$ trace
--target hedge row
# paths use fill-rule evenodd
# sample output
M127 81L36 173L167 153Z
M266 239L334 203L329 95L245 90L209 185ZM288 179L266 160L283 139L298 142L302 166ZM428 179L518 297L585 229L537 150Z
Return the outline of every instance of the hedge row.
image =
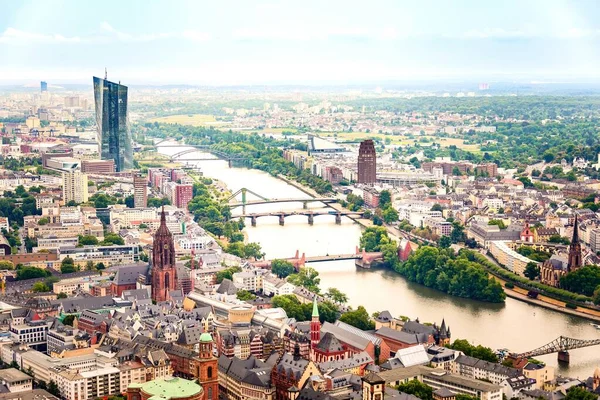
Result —
M524 289L537 291L540 293L559 300L567 302L573 302L580 303L584 306L586 302L590 302L593 300L590 297L571 292L543 284L539 282L529 280L528 278L522 277L507 270L499 267L492 263L484 256L478 253L468 250L461 250L464 251L468 251L475 261L476 261L486 268L489 272L499 277L510 281L514 284Z

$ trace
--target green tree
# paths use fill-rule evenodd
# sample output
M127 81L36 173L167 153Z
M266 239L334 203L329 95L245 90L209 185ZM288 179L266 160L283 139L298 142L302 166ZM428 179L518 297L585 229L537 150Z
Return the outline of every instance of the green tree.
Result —
M412 395L417 397L422 400L433 400L433 391L431 387L421 382L416 379L414 379L406 383L401 384L396 387L398 391Z
M489 219L488 225L496 225L501 229L506 229L507 227L503 221L498 219L491 219L490 221Z
M293 318L299 321L311 321L313 304L309 303L301 304L295 295L282 295L273 297L272 302L272 307L281 308L285 310L288 317ZM318 303L319 315L320 323L328 322L332 323L336 321L339 313L335 305L328 301Z
M104 264L105 263L99 262L100 263L96 264L96 270L101 271L99 270L104 270L106 268Z
M362 330L371 330L375 329L375 323L371 319L367 311L363 306L359 306L356 310L351 310L345 313L340 316L340 321L344 322Z
M43 217L39 219L38 224L39 225L45 225L49 223L49 219L47 217Z
M37 282L32 286L32 290L34 293L49 292L50 290L50 289L45 283L41 282Z
M565 400L596 400L598 399L598 395L590 392L581 387L573 387L567 391L567 396L566 394Z
M17 280L24 280L36 278L41 278L49 276L51 273L46 270L35 267L24 267L17 270Z
M278 276L280 278L285 278L296 271L292 263L286 260L274 259L271 263L271 272Z
M593 297L593 301L596 305L600 304L600 285L598 286L597 286L594 292Z
M466 355L483 360L496 363L498 359L494 351L490 348L479 345L475 346L471 344L466 340L462 339L457 339L450 345L446 346L454 350L461 351Z
M216 279L217 283L220 283L225 279L233 280L233 274L241 271L241 267L231 267L224 270L220 271L216 273Z
M470 395L461 394L457 394L455 398L457 400L479 400L479 397L470 396Z
M52 380L51 379L47 387L47 391L51 394L57 397L61 398L61 394L57 384Z
M347 295L336 288L329 288L325 294L325 296L329 298L334 302L342 304L346 303L348 301L348 297Z
M455 243L464 242L465 240L464 228L460 223L455 221L455 222L451 223L453 224L453 228L451 232L451 236L450 236L453 243Z
M375 252L380 251L382 245L389 244L390 240L388 236L386 228L382 227L369 227L363 231L360 240L360 247L368 252Z
M587 265L561 277L560 282L560 287L566 290L588 296L592 296L597 288L600 284L600 269L596 266Z
M385 209L389 206L391 206L392 200L391 192L388 190L382 190L379 195L379 206L381 209Z
M390 206L383 210L382 215L383 220L388 224L395 223L393 222L398 222L399 215L397 211L394 208Z
M62 260L61 265L61 273L63 273L63 274L76 272L78 270L74 263L73 259L69 257L67 257Z
M113 233L109 233L104 236L104 239L100 244L104 246L115 245L124 245L124 239L117 234Z
M560 236L561 235L556 234L555 235L551 235L548 240L549 243L554 243L568 245L570 244L570 240L568 238Z
M239 290L236 294L237 299L244 301L248 301L253 300L257 297L256 296L248 291L241 289L243 290Z
M531 280L533 280L537 279L540 275L540 268L536 262L528 262L523 273L524 273L525 276Z
M80 235L78 239L79 244L82 245L98 245L98 240L95 236L89 235L84 235L86 236Z
M11 261L5 260L0 260L0 270L14 270L15 266L14 265Z
M438 211L442 212L443 210L443 208L441 204L437 203L436 203L431 207L431 211Z
M440 238L438 241L438 245L442 248L449 248L452 244L452 239L448 236L444 235L440 237Z
M319 288L320 281L319 274L314 268L308 267L304 267L297 273L289 275L287 281L295 285L304 287L310 291L315 293L319 293L320 289Z
M64 299L68 297L66 293L62 292L61 292L57 294L57 299Z

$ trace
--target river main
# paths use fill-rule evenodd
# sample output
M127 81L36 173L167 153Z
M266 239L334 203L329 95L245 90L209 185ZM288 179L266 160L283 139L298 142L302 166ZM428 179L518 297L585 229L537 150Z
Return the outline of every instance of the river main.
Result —
M388 310L395 316L405 315L412 319L419 318L421 322L441 322L443 317L451 329L452 339L460 338L495 349L506 348L517 353L532 350L554 340L561 335L581 339L598 339L600 333L586 320L535 306L508 298L503 305L485 303L454 297L407 281L395 273L381 269L363 270L355 267L353 260L309 264L319 272L321 280L321 289L336 287L348 295L350 306L364 305L369 312ZM248 220L246 231L249 242L259 242L268 259L293 257L297 250L311 256L330 254L346 254L354 251L361 234L361 227L344 217L341 225L335 225L334 216L316 216L313 226L308 225L306 216L292 216L285 219L285 226L279 226L277 217L264 217L258 218L256 227L251 227ZM229 168L225 161L197 162L206 177L216 178L226 184L232 192L246 188L267 198L309 198L306 194L288 184L261 171L241 168ZM558 366L556 353L537 358L557 368L557 373L583 379L589 377L600 363L600 347L590 347L571 351L571 363L569 367ZM247 212L267 212L302 209L300 203L247 206ZM183 148L161 148L161 154L175 154ZM199 158L196 152L182 158ZM310 204L311 208L322 208L323 204ZM233 210L234 216L242 210Z

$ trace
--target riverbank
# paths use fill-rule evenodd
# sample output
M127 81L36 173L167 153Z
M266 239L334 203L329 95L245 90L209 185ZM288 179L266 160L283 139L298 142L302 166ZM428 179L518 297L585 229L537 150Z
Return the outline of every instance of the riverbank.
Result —
M600 311L582 307L581 306L576 309L571 309L566 307L566 302L549 297L541 294L535 299L528 297L528 290L516 286L513 288L507 288L505 285L508 281L492 273L490 270L486 269L490 277L494 277L499 282L500 282L507 296L527 303L537 305L541 307L567 314L587 319L596 322L600 322ZM484 254L481 254L487 259L497 265L497 262Z

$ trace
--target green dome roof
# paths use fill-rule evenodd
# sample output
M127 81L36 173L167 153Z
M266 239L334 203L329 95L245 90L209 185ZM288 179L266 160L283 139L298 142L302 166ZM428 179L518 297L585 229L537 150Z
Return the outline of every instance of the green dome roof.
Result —
M213 341L212 337L209 333L205 332L201 334L200 338L200 342L211 342Z
M192 381L174 377L169 377L164 379L159 379L148 382L141 385L141 389L145 392L151 395L151 398L162 399L168 400L193 396L197 394L202 393L203 389L201 386Z

